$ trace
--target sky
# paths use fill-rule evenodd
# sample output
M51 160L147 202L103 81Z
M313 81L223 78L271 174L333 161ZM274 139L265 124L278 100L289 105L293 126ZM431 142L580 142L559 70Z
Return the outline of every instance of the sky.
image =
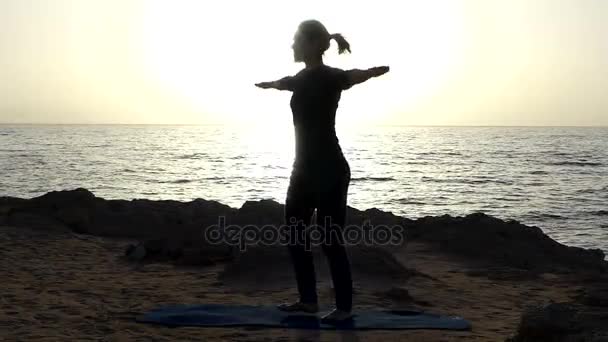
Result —
M254 83L273 80L297 73L304 65L293 61L291 43L299 21L313 18L322 21L331 33L342 33L351 44L352 54L339 55L334 41L325 55L326 64L345 69L390 65L391 72L343 92L336 121L341 125L505 125L608 126L608 0L455 0L395 1L311 0L307 1L275 0L244 1L149 0L0 0L0 123L248 124L279 126L292 124L288 92L255 88Z

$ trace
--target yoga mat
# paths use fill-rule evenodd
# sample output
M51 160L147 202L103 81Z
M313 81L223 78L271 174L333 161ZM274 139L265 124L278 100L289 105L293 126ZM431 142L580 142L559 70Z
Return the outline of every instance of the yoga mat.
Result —
M146 313L136 318L136 322L159 324L172 327L187 326L214 327L252 327L314 329L323 329L370 330L375 329L386 330L419 329L467 330L471 328L471 324L462 318L454 316L445 316L416 311L404 310L360 310L354 311L355 316L351 320L337 325L321 323L320 318L324 312L320 312L316 315L308 314L283 312L272 306L262 306L219 304L205 304L201 305L178 305L161 307Z

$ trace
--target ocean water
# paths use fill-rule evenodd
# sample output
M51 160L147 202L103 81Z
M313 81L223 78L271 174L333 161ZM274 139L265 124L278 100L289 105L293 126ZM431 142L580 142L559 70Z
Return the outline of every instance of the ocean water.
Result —
M337 128L340 144L351 167L352 179L349 191L349 205L362 210L374 207L411 218L429 215L463 215L475 212L483 212L504 219L515 219L525 224L538 226L556 240L571 245L608 250L608 128L508 127L392 127ZM293 127L110 125L0 125L0 196L34 197L53 190L88 188L98 196L110 199L129 199L136 198L190 200L197 198L213 199L237 208L247 200L270 199L283 203L294 154Z

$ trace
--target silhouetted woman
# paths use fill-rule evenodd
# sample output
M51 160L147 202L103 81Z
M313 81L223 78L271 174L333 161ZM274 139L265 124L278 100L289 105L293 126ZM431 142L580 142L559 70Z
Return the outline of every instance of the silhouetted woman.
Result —
M329 34L323 24L316 20L307 20L300 24L294 38L293 49L295 62L304 62L306 67L293 76L288 76L276 81L256 83L257 87L292 91L291 106L295 131L296 154L285 201L285 221L289 225L299 222L298 234L304 234L303 226L309 223L315 208L317 209L317 222L324 227L325 238L322 247L328 261L335 290L336 308L321 319L325 322L343 321L352 317L352 283L349 259L346 252L342 232L346 218L347 192L350 180L350 168L341 150L335 130L335 116L342 91L388 71L389 67L376 67L365 70L354 69L346 71L323 64L323 54L329 48L331 38L336 40L340 54L350 50L349 44L341 34ZM318 312L315 274L312 251L303 244L290 244L289 249L294 268L300 297L298 301L279 305L279 309L285 311L314 313Z

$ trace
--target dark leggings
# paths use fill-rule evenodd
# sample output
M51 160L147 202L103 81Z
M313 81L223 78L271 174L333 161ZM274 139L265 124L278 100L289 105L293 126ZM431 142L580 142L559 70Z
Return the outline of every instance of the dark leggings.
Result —
M323 169L306 169L295 167L292 172L286 198L285 213L285 221L289 225L302 220L305 226L310 223L313 210L317 208L317 224L321 227L321 232L324 236L322 249L328 260L335 291L336 308L340 310L351 311L352 307L352 282L350 264L344 243L343 232L346 216L347 194L350 178L350 168L344 160L338 163L326 165ZM288 246L293 264L301 302L312 303L317 303L316 279L312 251L303 243L290 243ZM303 225L297 225L294 231L303 236Z

